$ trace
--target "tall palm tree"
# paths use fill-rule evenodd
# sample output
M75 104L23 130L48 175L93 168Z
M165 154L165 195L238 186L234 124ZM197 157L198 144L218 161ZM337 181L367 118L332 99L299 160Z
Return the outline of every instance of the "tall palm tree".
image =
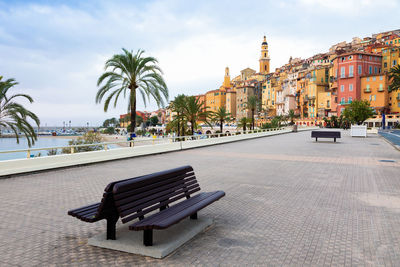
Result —
M204 103L199 101L199 99L193 96L187 96L185 100L184 112L183 115L191 125L191 134L194 135L194 132L197 127L197 122L201 119L205 118L205 123L211 126L209 122L206 120L210 119L212 114L211 111L207 111L207 107L204 107Z
M219 109L215 112L212 114L213 118L213 120L220 123L220 130L222 134L223 132L223 126L224 122L229 121L231 113L229 113L227 112L225 107L219 107Z
M30 124L28 120L33 120L39 128L40 122L38 117L32 112L28 110L20 104L16 102L17 98L21 98L26 99L31 103L33 103L33 99L29 95L21 94L7 95L9 91L13 87L18 84L14 79L8 79L4 81L0 81L0 127L9 128L15 133L17 143L19 143L19 132L22 132L27 140L29 148L33 145L37 139L37 136L32 125Z
M259 100L258 100L257 96L253 95L251 96L249 96L247 102L245 104L246 108L251 111L251 127L254 131L255 122L254 118L255 112L259 106L258 104Z
M186 96L183 94L179 94L181 95L176 96L172 103L171 104L171 110L176 113L173 120L174 121L173 125L176 125L177 133L178 136L183 135L185 135L185 124L186 124L184 116L183 117L184 112L184 108L186 104Z
M394 67L389 71L389 75L388 76L390 81L391 81L390 85L390 89L395 91L400 90L400 65L398 65Z
M97 85L100 87L96 95L96 103L100 103L107 93L108 95L104 103L104 111L107 111L111 101L114 99L113 103L115 108L120 95L124 96L129 95L128 108L128 113L130 111L131 133L135 132L136 122L137 91L139 91L146 107L146 99L150 102L150 96L154 99L159 107L164 105L164 98L168 101L168 88L162 76L163 72L158 65L158 61L153 57L143 57L144 51L139 49L136 54L123 48L123 53L115 55L106 61L105 66L105 72L98 78Z

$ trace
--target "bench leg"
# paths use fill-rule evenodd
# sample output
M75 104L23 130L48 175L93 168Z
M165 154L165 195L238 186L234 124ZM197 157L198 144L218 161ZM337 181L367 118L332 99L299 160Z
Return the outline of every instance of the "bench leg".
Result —
M106 218L107 222L107 240L116 240L116 224L118 220L118 216L111 216L113 217Z
M143 235L143 244L146 246L152 246L153 244L153 230L144 230Z
M334 142L336 142L336 138L334 138Z
M317 143L318 139L316 136L316 141Z
M191 215L190 214L190 219L194 220L198 219L197 212L195 213Z

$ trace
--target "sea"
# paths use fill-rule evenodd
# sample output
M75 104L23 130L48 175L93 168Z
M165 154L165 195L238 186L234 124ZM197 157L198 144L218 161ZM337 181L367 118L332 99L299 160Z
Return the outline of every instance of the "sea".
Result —
M68 146L68 142L72 139L65 138L43 137L38 136L38 139L32 147L33 148L44 148L64 146ZM27 140L22 137L19 140L19 144L17 143L15 138L0 138L0 152L3 151L16 150L23 149L27 149L29 148ZM26 152L15 152L13 153L0 153L0 160L6 160L24 158L28 157ZM37 156L43 156L47 156L47 150L41 150L39 151L32 151L30 155Z

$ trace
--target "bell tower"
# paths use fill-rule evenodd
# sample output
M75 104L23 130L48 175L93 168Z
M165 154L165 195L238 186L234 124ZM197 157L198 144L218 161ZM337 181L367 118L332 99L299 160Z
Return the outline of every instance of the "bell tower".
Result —
M229 72L229 68L227 66L225 69L225 73L223 85L224 88L230 88L231 86L230 76Z
M268 44L266 40L266 36L265 35L261 46L261 56L259 60L260 66L260 70L259 72L263 74L268 74L270 71L270 60L268 52Z

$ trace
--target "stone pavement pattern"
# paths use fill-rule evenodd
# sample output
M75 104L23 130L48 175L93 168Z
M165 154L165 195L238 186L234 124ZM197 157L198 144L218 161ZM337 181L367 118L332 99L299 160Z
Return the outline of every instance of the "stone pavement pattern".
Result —
M130 266L135 265L163 265L176 266L199 265L212 266L216 265L229 266L261 265L265 266L286 265L329 266L372 265L400 266L400 153L378 136L366 138L351 138L344 130L337 144L328 139L316 142L310 138L310 132L300 132L190 150L33 174L0 180L0 265L44 266L52 265L80 266L85 265ZM203 191L224 190L227 196L201 211L198 216L211 216L216 223L207 231L200 234L165 259L160 260L94 247L87 245L87 239L105 230L105 222L87 224L67 215L67 210L99 201L105 186L111 181L128 178L187 164L193 165ZM396 162L381 162L382 159Z

